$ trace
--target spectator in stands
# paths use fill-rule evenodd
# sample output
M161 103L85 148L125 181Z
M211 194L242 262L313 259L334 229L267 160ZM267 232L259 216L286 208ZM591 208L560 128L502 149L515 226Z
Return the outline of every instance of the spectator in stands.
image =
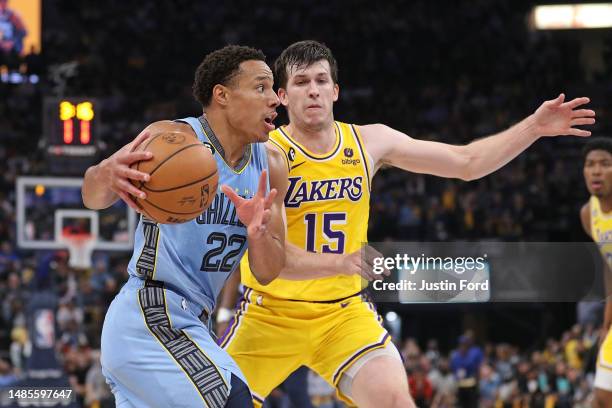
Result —
M451 368L458 384L458 402L460 406L467 408L478 407L478 394L479 374L480 366L483 360L483 353L479 346L473 344L473 339L472 334L468 333L460 337L458 343L458 349L451 354Z
M433 366L436 366L440 357L440 349L439 351L438 341L435 339L429 339L427 343L426 351L425 352L425 356Z
M500 375L496 372L487 364L483 364L480 368L479 392L480 398L479 406L483 408L491 408L494 406L498 396L498 388L501 383Z
M85 386L85 406L89 407L104 408L110 408L115 406L114 399L109 387L106 382L104 375L103 377L100 361L100 352L96 350L91 352L91 365L86 375Z
M69 298L62 300L56 314L56 320L61 334L67 331L70 325L77 327L83 324L83 312L81 308L76 306L75 299Z
M8 241L3 241L0 245L0 276L7 272L12 271L16 271L17 269L15 264L19 261L19 258L11 243Z
M450 369L448 359L441 357L438 364L438 368L434 370L429 377L431 383L433 387L435 394L432 404L432 407L454 407L456 399L457 385L456 379ZM437 370L439 374L433 374Z
M64 369L68 377L72 389L74 390L78 404L83 406L85 400L86 390L86 382L87 374L91 365L91 360L90 351L87 347L69 346L64 356Z
M9 362L2 358L0 358L0 387L9 387L13 385L13 384L17 382L17 378L11 365Z
M429 406L433 399L433 388L423 368L418 366L408 373L408 379L410 392L415 402L416 406L422 407L423 406Z
M20 375L26 367L26 362L31 354L31 343L28 336L28 333L25 327L14 327L11 331L11 342L9 350L11 363L13 366L17 375Z

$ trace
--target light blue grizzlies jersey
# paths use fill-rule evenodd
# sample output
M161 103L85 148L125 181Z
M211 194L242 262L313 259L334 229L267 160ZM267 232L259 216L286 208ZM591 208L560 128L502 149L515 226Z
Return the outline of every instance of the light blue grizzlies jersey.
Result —
M142 279L151 279L164 282L166 287L177 292L188 300L210 313L214 308L217 296L229 275L237 266L247 247L247 230L237 217L235 206L219 189L209 208L194 220L181 224L168 225L156 223L142 216L136 230L134 251L128 267L129 274ZM222 148L205 120L191 117L179 120L190 125L201 141L211 148L218 167L219 177L219 185L225 184L231 187L242 197L250 198L256 193L261 172L268 167L265 144L255 143L248 146L243 160L234 170L228 166L219 152Z

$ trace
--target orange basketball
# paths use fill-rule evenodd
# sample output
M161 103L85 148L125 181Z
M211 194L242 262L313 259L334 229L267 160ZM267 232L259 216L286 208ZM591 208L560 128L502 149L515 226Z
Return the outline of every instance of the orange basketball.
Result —
M178 131L164 131L150 136L138 149L153 153L153 159L135 163L131 166L140 171L150 174L149 182L131 180L135 186L146 193L146 199L133 197L136 203L145 215L158 223L171 224L183 223L194 219L209 207L217 192L218 180L218 174L216 162L209 149L197 139L195 135Z

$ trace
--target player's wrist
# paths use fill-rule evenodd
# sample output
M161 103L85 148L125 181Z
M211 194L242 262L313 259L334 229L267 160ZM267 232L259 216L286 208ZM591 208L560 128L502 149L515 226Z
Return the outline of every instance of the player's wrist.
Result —
M220 307L217 312L215 320L217 324L229 322L233 316L233 313L231 309L223 307Z
M110 169L110 162L109 158L108 158L101 161L98 165L94 167L93 178L96 184L109 188L110 188L110 179L112 179L108 176Z
M531 114L523 120L523 134L527 135L528 138L537 140L541 137L546 136L544 131L541 126L539 126L535 114Z
M347 274L347 269L344 262L346 254L341 254L343 255L330 255L332 260L332 267L333 271L337 274Z

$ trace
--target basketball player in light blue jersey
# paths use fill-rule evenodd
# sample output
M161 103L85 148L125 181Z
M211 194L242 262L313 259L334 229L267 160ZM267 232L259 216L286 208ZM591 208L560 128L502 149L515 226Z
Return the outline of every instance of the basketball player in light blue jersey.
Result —
M86 172L82 190L84 204L91 209L106 208L121 198L138 211L130 195L145 198L145 193L134 187L128 179L148 181L149 175L130 168L131 163L152 158L150 153L134 151L150 134L169 131L191 132L211 148L217 163L221 188L208 210L189 223L162 226L142 216L136 231L134 252L128 267L129 279L108 309L102 335L102 368L115 396L117 407L252 407L251 396L244 377L235 363L213 340L205 323L213 310L217 296L226 279L237 266L248 245L250 261L258 280L264 284L274 280L285 264L283 201L287 188L287 168L279 151L264 144L268 137L279 101L272 88L273 76L261 52L247 47L229 46L208 55L196 71L194 94L203 107L204 113L201 117L153 123L132 142Z

